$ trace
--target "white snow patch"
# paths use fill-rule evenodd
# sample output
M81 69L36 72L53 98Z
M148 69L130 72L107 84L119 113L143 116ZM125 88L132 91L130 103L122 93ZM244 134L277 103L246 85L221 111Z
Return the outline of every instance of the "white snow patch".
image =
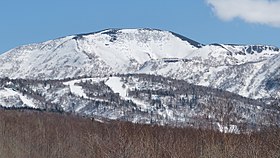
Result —
M75 94L74 95L88 99L90 99L85 93L82 87L74 84L87 81L98 82L100 82L105 80L105 78L84 78L82 79L73 80L66 82L64 82L64 85L68 85L70 88L71 93Z
M118 77L111 77L104 83L107 85L115 92L113 93L119 93L119 94L122 98L126 98L127 88L123 88L122 85L123 87L123 83L119 80L122 80Z
M8 88L3 88L5 89L0 91L0 96L4 97L17 96L20 98L24 105L28 107L37 108L37 107L33 102L33 101L29 99L25 96L24 96L20 93Z
M78 83L88 81L96 82L100 82L105 80L105 78L84 78L82 79L73 80L66 82L64 82L64 85L68 85L70 89L71 93L72 93L77 96L79 97L83 97L84 99L88 99L98 101L107 101L105 100L95 98L91 98L87 96L82 87L75 84ZM81 105L75 109L75 111L79 111L85 107L87 105Z
M140 107L142 111L148 109L149 107L143 102L137 99L129 97L127 97L127 93L128 89L129 89L127 85L125 86L124 87L122 81L121 83L121 78L119 77L111 77L104 83L107 85L115 92L113 93L119 93L119 94L122 99L129 100L136 104Z
M237 126L235 125L229 125L229 128L228 126L224 126L222 125L218 122L217 121L217 125L218 127L220 132L227 133L234 133L239 134L240 132Z
M81 97L88 98L86 94L85 95L84 91L81 86L75 85L75 83L79 83L77 82L81 80L73 80L71 81L65 82L64 84L69 86L70 88L71 93L72 93L77 96Z

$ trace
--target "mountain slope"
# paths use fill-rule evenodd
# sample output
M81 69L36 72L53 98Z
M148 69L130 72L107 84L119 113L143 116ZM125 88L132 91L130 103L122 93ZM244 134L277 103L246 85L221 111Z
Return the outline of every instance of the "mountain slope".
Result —
M110 77L98 78L86 78L66 80L50 80L46 81L19 79L14 80L4 79L0 79L0 107L15 108L20 108L24 107L29 108L33 108L50 111L74 113L81 116L90 117L101 120L122 120L137 123L164 125L183 127L209 128L225 132L235 132L256 130L265 127L273 125L279 125L280 121L279 114L279 110L275 104L268 104L262 101L242 97L232 93L215 89L189 84L186 81L169 79L160 76L146 75L122 75Z
M236 93L246 97L255 98L280 98L278 78L280 78L279 69L280 65L279 61L280 53L279 48L271 46L253 45L215 44L204 45L175 33L171 32L152 29L107 29L99 32L69 36L37 44L26 45L9 51L0 56L0 77L38 79L55 79L74 78L84 76L103 76L120 73L122 74L135 73L155 74L178 79L182 79L194 84L213 87Z
M0 55L0 107L13 108L34 108L42 110L73 113L82 116L93 117L102 121L109 119L151 124L166 125L183 127L187 126L209 128L225 132L235 132L256 130L273 125L279 126L280 90L280 52L278 47L257 45L212 44L204 45L172 32L152 29L110 29L92 33L73 35L41 43L22 46Z
M21 78L39 78L50 79L72 77L87 75L101 75L111 73L119 73L132 72L136 70L145 62L152 59L156 59L174 57L182 58L187 53L197 49L196 47L187 41L182 40L178 37L173 35L171 32L165 31L142 29L130 29L118 30L111 29L91 34L70 36L38 44L34 44L20 47L12 50L0 56L1 72L0 77Z

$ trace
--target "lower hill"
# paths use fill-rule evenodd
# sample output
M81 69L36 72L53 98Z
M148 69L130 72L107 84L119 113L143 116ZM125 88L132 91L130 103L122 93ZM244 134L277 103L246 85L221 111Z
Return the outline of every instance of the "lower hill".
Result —
M239 133L245 131L257 131L270 126L280 126L280 121L279 100L269 99L257 100L246 98L236 94L212 88L194 85L182 80L178 80L152 75L141 74L135 75L121 75L102 77L89 77L59 80L41 80L11 79L5 78L0 80L0 106L8 108L21 108L25 107L49 111L54 111L71 113L77 115L92 118L127 121L136 123L178 127L189 127L211 129L227 133Z
M119 158L130 157L136 158L141 157L149 158L162 157L160 158L171 157L181 158L186 157L214 157L218 158L233 157L280 157L280 129L275 129L267 128L261 132L256 132L248 134L228 134L206 130L190 128L177 128L147 125L135 124L127 122L113 121L101 122L85 118L72 115L45 112L30 110L12 110L0 109L0 157L11 158L47 158L51 157L62 158L75 158L79 157L88 158L96 157L100 158L117 157Z

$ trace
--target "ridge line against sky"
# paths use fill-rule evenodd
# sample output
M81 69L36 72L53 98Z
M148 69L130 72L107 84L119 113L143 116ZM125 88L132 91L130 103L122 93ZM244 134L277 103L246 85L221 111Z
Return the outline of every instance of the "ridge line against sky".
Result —
M0 1L0 17L1 21L0 30L1 36L0 40L1 44L0 50L0 54L11 49L21 45L41 42L68 35L93 32L109 28L153 28L172 31L204 44L217 43L252 44L257 44L272 45L280 47L280 9L280 0L182 0L144 0L140 1L132 0L121 0L117 1L113 0L85 0L81 1L71 0L63 0L57 1L53 0L45 1L28 0L24 1L16 0Z

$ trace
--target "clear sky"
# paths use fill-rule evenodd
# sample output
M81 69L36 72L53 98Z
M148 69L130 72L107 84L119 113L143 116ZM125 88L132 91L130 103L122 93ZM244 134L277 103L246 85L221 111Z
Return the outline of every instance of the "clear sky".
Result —
M250 14L235 12L240 9L231 4L220 4L223 2L229 2L233 0L216 0L47 0L43 1L37 0L2 0L0 3L0 32L1 36L0 41L0 54L12 48L25 44L40 42L72 34L84 33L97 31L108 28L156 28L166 30L170 30L202 43L205 44L216 43L263 44L274 45L280 47L280 28L277 24L277 18L274 23L262 21L252 21ZM274 6L269 3L265 9L273 10L278 4ZM257 0L242 0L240 3L247 1L253 3ZM223 14L225 12L232 11L232 14ZM264 2L267 0L258 0ZM253 4L247 3L251 6Z

